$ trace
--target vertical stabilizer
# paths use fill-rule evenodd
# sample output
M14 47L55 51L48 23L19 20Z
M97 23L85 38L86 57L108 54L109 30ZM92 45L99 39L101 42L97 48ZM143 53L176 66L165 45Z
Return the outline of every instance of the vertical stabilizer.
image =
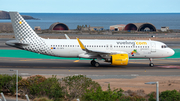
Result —
M23 40L26 40L28 38L32 38L30 39L35 38L40 38L33 30L29 25L24 19L18 12L9 12L11 19L14 32L16 40L18 40L18 41L23 43Z
M34 31L24 19L18 12L9 12L10 15L13 28L16 40L17 43L18 41L18 45L22 46L19 48L34 52L44 54L53 55L52 52L48 46L45 41L46 40L42 38L37 35Z

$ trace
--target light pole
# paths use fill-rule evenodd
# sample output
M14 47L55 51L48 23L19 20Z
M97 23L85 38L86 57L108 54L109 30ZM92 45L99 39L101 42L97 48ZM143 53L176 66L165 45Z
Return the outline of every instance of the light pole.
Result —
M18 101L18 70L9 70L12 71L16 71L16 101Z
M156 82L148 82L144 84L153 84L151 85L156 84L156 101L159 101L159 85L158 81Z

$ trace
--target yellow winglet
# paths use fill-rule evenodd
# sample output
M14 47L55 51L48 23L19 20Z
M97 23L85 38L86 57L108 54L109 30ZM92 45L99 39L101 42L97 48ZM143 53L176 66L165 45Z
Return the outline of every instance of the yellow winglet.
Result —
M82 43L79 39L78 37L77 39L79 44L82 50L85 50L86 49Z

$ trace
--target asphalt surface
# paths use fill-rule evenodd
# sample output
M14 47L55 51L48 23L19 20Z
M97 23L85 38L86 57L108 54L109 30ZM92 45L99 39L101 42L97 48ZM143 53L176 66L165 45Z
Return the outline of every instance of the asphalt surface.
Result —
M128 65L126 66L113 66L109 64L102 61L100 61L100 67L94 67L90 65L90 60L68 60L46 59L41 59L19 58L14 58L0 57L0 74L9 74L11 75L16 73L9 71L11 69L18 70L20 75L24 77L27 77L33 75L42 75L46 76L57 75L59 78L71 75L77 75L82 74L93 79L98 79L119 78L124 78L129 79L134 78L138 76L180 76L180 59L154 59L153 62L156 65L153 67L149 67L149 61L148 59L144 60L130 60ZM110 38L122 37L126 38L127 37L139 37L147 37L151 38L152 34L123 34L119 35L91 35L91 36L92 38L97 37L95 38L106 37L112 37ZM180 40L169 41L168 39L162 41L170 47L173 48L180 48ZM14 40L11 38L1 38L0 41L0 49L18 49L5 45L5 41L12 40ZM167 37L175 38L180 37L180 34L173 33L171 34L155 34L155 37L162 38L169 38ZM62 37L65 35L61 34L57 35L58 34L40 34L40 36L46 36L44 37L53 36L58 36ZM89 37L90 35L69 35L70 38L80 37ZM0 33L0 35L14 35L11 33L3 33L5 34ZM9 100L7 101L14 101L16 100L6 98Z
M56 75L62 77L64 77L70 75L75 75L82 74L93 79L97 79L116 78L133 78L137 76L180 76L180 60L178 59L154 59L153 62L156 65L153 67L149 67L149 60L130 60L128 65L126 66L113 66L109 64L102 61L100 61L100 67L94 67L90 65L90 61L88 60L62 60L42 59L35 59L15 58L5 58L1 57L0 60L0 74L14 74L13 72L9 71L10 69L19 70L19 75L24 76L28 76L40 74L38 75Z
M20 74L20 75L24 76L37 75L35 74L48 75L58 75L64 77L64 76L82 74L86 75L94 79L109 78L130 78L133 76L164 76L179 76L180 74L180 60L178 59L156 59L152 62L156 65L153 67L149 67L149 61L148 59L144 60L130 60L128 65L126 66L113 66L109 64L102 61L100 63L100 67L94 67L90 65L90 60L66 60L38 59L12 58L0 57L0 73L5 73L12 74L12 72L9 72L9 69L18 69ZM69 34L69 37L73 37L77 36L78 37L82 36L91 37L120 37L118 36L125 37L150 37L154 34L132 34L110 35L77 35ZM180 48L180 40L169 41L168 39L163 41L165 42L164 43L168 45L169 47L174 48ZM5 42L9 40L13 40L13 38L1 38L0 41L0 48L3 49L18 49L5 45ZM169 34L155 34L155 36L156 37L167 37L180 38L180 34L178 33L173 33ZM65 36L62 34L38 34L41 36ZM4 35L14 35L11 33L1 33L2 37Z

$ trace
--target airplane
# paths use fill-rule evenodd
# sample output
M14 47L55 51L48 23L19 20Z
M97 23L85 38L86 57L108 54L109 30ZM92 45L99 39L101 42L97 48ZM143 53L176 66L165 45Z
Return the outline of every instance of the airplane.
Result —
M6 42L6 46L7 45L25 50L33 52L52 56L61 57L68 57L75 58L73 57L82 58L86 58L91 59L91 65L96 67L100 66L99 62L97 61L105 60L103 61L108 62L112 65L120 65L118 66L128 65L129 59L130 58L146 58L150 60L149 66L153 67L154 65L152 61L153 58L159 58L168 57L174 55L174 50L170 48L165 44L161 42L157 41L147 40L108 40L86 39L81 39L81 40L78 38L74 39L70 39L66 34L66 39L46 39L39 37L18 12L9 12L11 19L14 32L16 40L11 40Z

